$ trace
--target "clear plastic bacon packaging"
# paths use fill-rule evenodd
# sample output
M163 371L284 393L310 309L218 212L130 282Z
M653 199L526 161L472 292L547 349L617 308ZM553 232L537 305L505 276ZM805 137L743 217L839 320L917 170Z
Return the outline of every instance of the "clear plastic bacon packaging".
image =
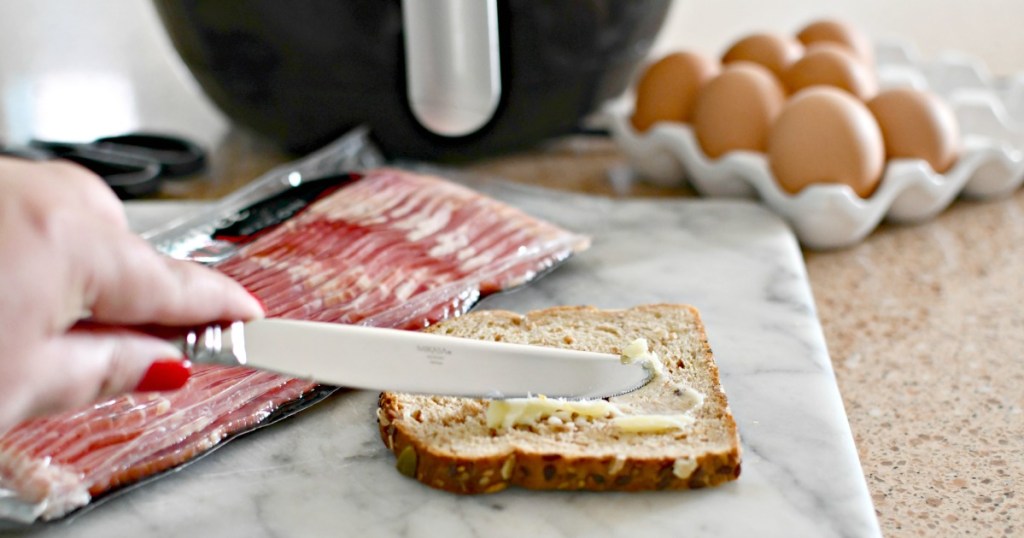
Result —
M456 182L433 175L380 166L384 161L360 129L302 160L276 169L205 210L143 234L157 249L169 255L208 264L237 279L264 303L268 316L413 329L466 312L483 296L526 284L590 245L588 238L533 217L519 209ZM164 393L134 393L99 402L89 407L26 421L0 435L0 527L65 518L165 473L175 471L234 438L305 409L337 389L302 380L240 367L200 366L182 390Z

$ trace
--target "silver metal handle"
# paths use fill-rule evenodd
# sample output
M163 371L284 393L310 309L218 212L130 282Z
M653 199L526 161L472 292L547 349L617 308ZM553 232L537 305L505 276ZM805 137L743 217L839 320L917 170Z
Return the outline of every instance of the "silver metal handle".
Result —
M213 325L188 331L185 335L173 342L181 349L188 360L201 364L215 364L229 366L238 366L247 364L244 343L244 322L236 321L227 326Z
M488 123L496 111L502 91L501 84L496 0L402 0L407 84L407 97L414 116L423 126L436 134L455 137L471 134Z

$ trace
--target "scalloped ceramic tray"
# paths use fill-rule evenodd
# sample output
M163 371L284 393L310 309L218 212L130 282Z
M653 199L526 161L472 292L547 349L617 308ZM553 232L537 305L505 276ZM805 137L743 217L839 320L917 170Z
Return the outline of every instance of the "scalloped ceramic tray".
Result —
M944 53L931 62L923 61L913 47L903 42L887 42L876 45L877 71L881 88L908 86L934 91L948 101L956 114L963 139L963 153L955 165L944 174L937 174L925 161L914 159L889 159L881 183L869 199L858 197L847 185L811 185L794 196L780 189L772 176L764 154L739 150L711 160L703 153L689 125L672 122L658 123L644 133L635 132L625 112L607 112L609 129L639 175L651 183L668 186L688 181L700 195L711 197L758 197L788 222L803 245L814 250L847 247L864 239L884 220L914 224L930 219L945 209L960 195L983 199L1004 196L1022 186L1024 174L1024 75L1002 79L991 76L982 62L959 53Z

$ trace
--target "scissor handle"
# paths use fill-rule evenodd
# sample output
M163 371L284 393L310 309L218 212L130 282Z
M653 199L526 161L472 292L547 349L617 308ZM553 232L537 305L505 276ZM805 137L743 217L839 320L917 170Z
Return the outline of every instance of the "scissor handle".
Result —
M151 133L138 132L122 135L100 138L94 141L92 145L98 148L114 152L127 153L155 160L162 165L161 175L165 178L172 178L188 175L203 169L206 163L206 153L200 146L186 139L173 136Z
M136 198L156 193L160 188L161 166L157 161L123 153L109 152L88 147L82 147L75 151L62 154L61 158L74 162L92 171L101 177L121 199Z

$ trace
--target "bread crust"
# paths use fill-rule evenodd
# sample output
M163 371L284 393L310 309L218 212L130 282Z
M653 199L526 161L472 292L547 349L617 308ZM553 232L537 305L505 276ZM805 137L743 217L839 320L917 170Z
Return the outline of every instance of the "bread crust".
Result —
M583 456L512 448L504 453L479 456L453 453L436 447L413 433L409 425L410 416L403 407L400 394L385 392L379 395L377 416L379 432L384 443L396 456L399 471L433 488L460 494L494 493L513 486L539 490L629 491L694 489L718 485L738 478L741 471L741 450L735 421L726 404L720 419L722 427L732 433L728 449L697 454L690 474L676 472L677 458L672 456L643 458L603 454ZM587 306L558 306L521 315L508 311L480 311L433 326L427 331L444 334L446 324L473 322L486 323L525 324L528 331L530 324L549 316L590 315L612 312ZM696 320L701 349L710 359L711 351L698 311L690 305L657 304L634 307L630 311L661 311L677 309L685 311ZM721 393L718 369L712 360L707 368L715 386Z

